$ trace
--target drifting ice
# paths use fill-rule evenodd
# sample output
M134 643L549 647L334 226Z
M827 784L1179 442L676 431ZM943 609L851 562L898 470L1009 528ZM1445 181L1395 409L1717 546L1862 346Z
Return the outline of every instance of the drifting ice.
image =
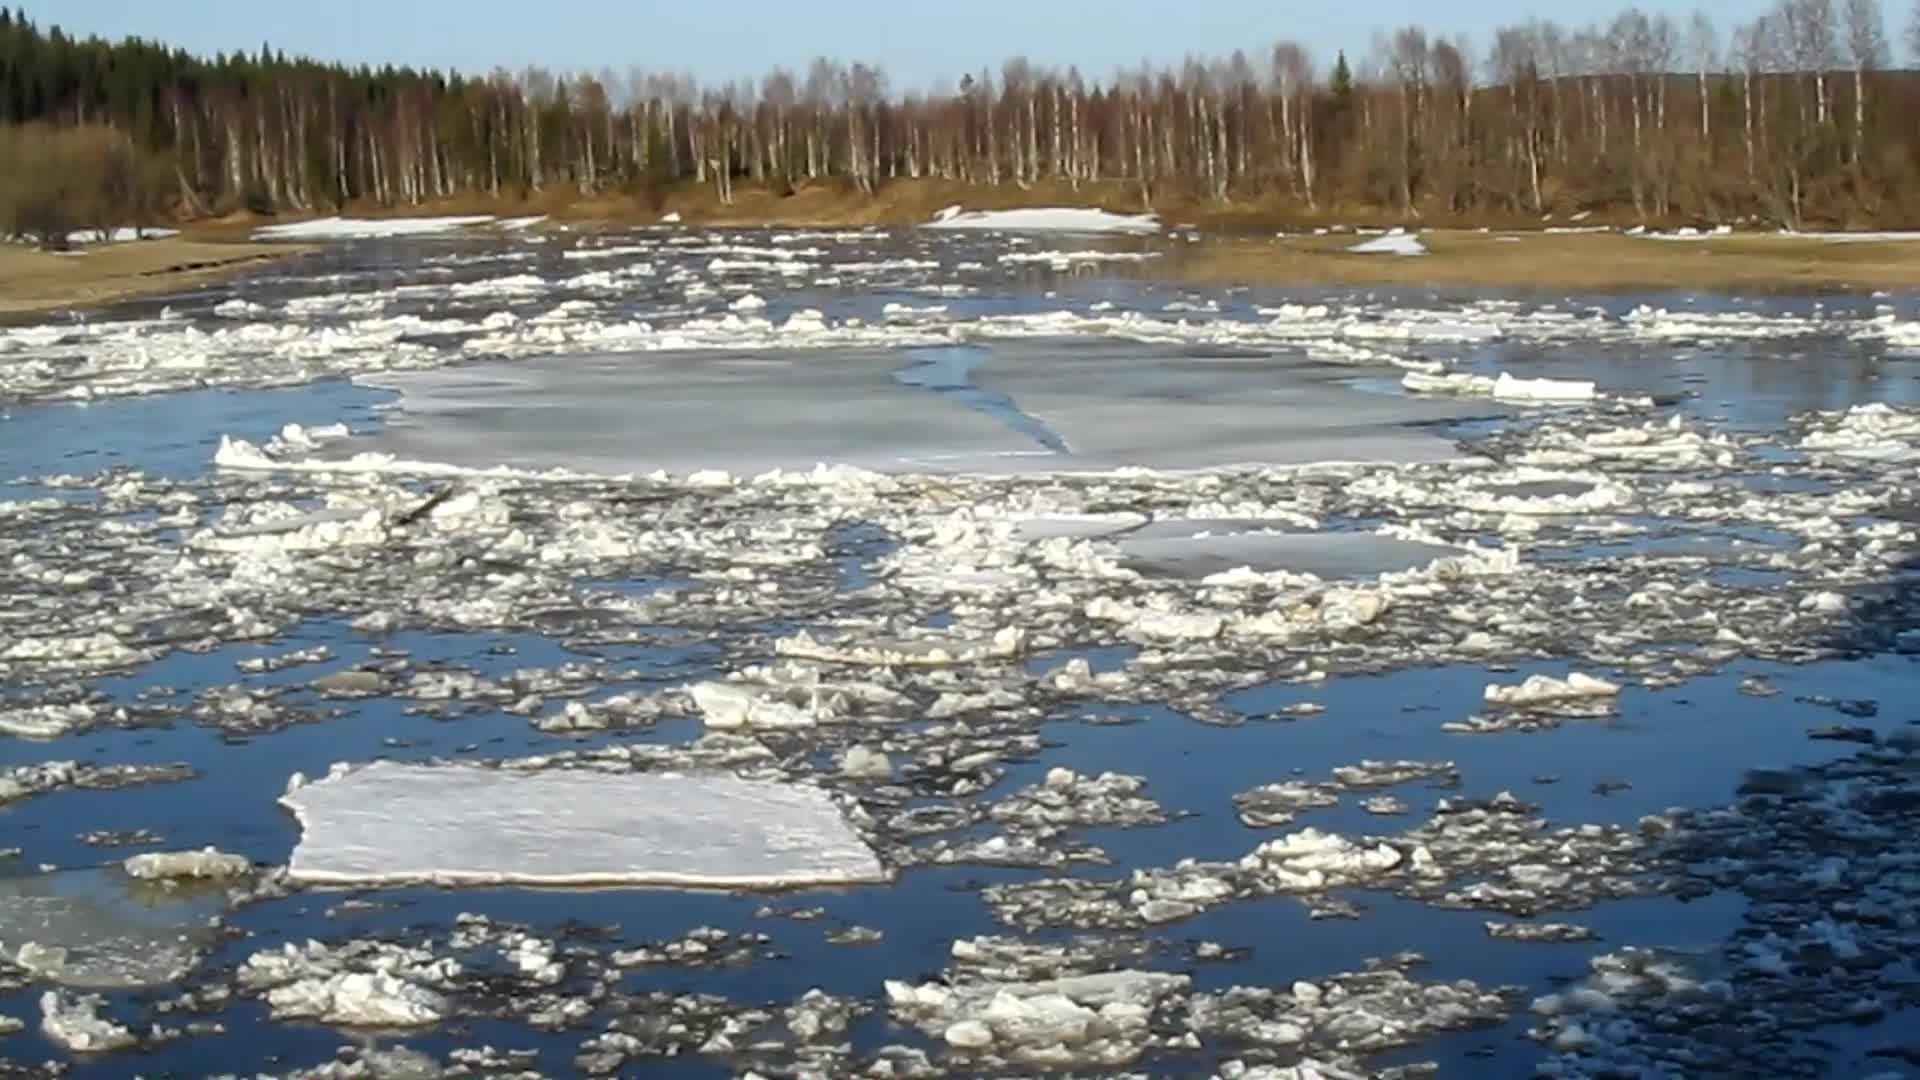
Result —
M1503 372L1495 382L1491 393L1496 399L1516 401L1591 401L1595 398L1596 386L1592 381L1574 381L1539 378L1527 379L1516 378Z
M1523 707L1586 698L1602 698L1618 696L1620 688L1614 683L1576 672L1571 674L1564 680L1544 675L1533 675L1517 686L1488 685L1483 693L1486 703L1518 707Z
M822 789L794 784L745 780L722 774L614 774L580 771L517 772L467 766L425 766L380 762L357 769L336 769L328 778L290 790L281 800L300 821L304 833L288 864L291 881L310 884L359 885L417 882L444 884L636 885L754 888L884 881L889 874Z

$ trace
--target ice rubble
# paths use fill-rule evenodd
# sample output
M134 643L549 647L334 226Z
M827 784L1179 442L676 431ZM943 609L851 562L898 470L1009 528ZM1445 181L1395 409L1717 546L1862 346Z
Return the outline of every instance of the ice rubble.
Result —
M1426 780L1437 786L1454 786L1460 781L1454 762L1380 761L1368 759L1354 765L1334 768L1332 781L1317 783L1293 780L1263 785L1235 795L1232 800L1242 823L1252 828L1267 828L1290 824L1302 811L1335 806L1348 791L1373 789ZM1396 804L1374 804L1383 811L1405 812Z
M311 939L303 944L287 943L278 949L255 952L240 966L235 979L241 989L266 1000L276 1018L301 1018L354 1027L415 1027L436 1023L450 1014L449 992L462 968L453 958L435 958L429 949L360 941L337 949Z
M943 211L923 228L957 230L961 229L1015 232L1055 232L1151 234L1162 230L1157 218L1154 214L1126 215L1090 208L1035 208L994 211L964 211L956 206Z
M264 226L254 230L256 240L325 240L423 236L456 232L472 227L492 223L496 220L491 214L435 217L401 217L366 219L331 216L305 221Z
M1296 895L1315 904L1331 903L1331 890L1355 887L1398 892L1443 907L1502 912L1529 917L1548 911L1579 910L1603 898L1645 894L1659 887L1650 877L1654 856L1642 834L1615 827L1589 826L1549 829L1536 808L1504 793L1490 800L1441 799L1427 822L1392 836L1356 838L1309 827L1262 843L1236 862L1181 861L1169 867L1137 868L1125 879L1056 878L989 886L984 893L1002 922L1027 928L1138 929L1175 922L1239 899L1273 895ZM1650 835L1672 825L1641 824Z
M186 764L156 765L96 765L68 760L21 766L0 767L0 805L65 788L101 790L151 783L175 783L193 779L198 773Z
M80 1053L109 1053L137 1046L141 1039L130 1029L98 1014L106 1000L98 995L72 995L50 989L41 995L39 1003L42 1016L41 1031L50 1041L67 1050Z
M116 716L123 721L127 717L124 710L108 710L87 702L52 703L14 708L0 708L0 734L30 739L52 739L87 729L103 716Z
M1854 407L1841 414L1824 414L1812 419L1798 444L1802 449L1848 459L1899 464L1920 460L1920 416L1879 402Z
M377 762L360 768L337 769L325 779L290 790L281 800L302 823L302 837L289 862L288 875L295 883L335 885L422 882L445 884L633 885L767 887L884 881L889 875L826 792L810 786L738 779L729 775L638 774L623 776L581 771L523 772L464 766L419 766ZM602 834L604 841L584 849L575 841L582 834Z
M1235 987L1216 993L1195 994L1189 1006L1191 1027L1202 1034L1228 1037L1253 1046L1297 1054L1303 1052L1338 1062L1337 1068L1361 1068L1361 1058L1416 1043L1437 1033L1495 1026L1505 1021L1513 1006L1513 990L1486 990L1465 979L1447 983L1420 983L1407 975L1424 960L1417 954L1406 954L1370 963L1367 970L1316 981L1299 980L1287 988Z
M1562 680L1542 673L1530 676L1520 684L1514 686L1488 685L1484 692L1484 700L1489 704L1517 708L1540 708L1591 699L1610 699L1619 696L1620 687L1614 683L1575 671Z
M1156 1010L1166 999L1183 993L1191 983L1189 976L1133 970L1121 970L1025 982L961 979L946 983L915 984L889 979L884 986L891 1013L960 1053L979 1058L1047 1068L1112 1067L1135 1061L1148 1046Z
M1830 1058L1830 1044L1810 1041L1823 1027L1897 1021L1915 923L1916 783L1920 738L1908 727L1853 755L1815 767L1753 771L1732 806L1680 815L1664 838L1663 855L1683 865L1691 887L1736 890L1747 900L1743 925L1705 956L1626 947L1594 958L1583 982L1533 1001L1534 1035L1553 1052L1541 1074L1569 1079L1628 1074L1707 1074L1745 1071L1784 1076L1810 1075ZM1714 1037L1721 1030L1745 1033L1736 1044Z

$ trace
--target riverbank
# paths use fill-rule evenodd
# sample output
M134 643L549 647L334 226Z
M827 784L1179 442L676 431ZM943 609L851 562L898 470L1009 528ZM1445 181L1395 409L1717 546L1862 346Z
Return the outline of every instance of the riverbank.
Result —
M1161 269L1175 277L1197 283L1296 285L1385 285L1609 291L1640 289L1700 289L1759 292L1861 291L1920 288L1920 238L1838 239L1822 235L1736 234L1664 239L1611 232L1561 233L1542 231L1491 232L1434 230L1413 237L1426 254L1357 253L1349 249L1376 238L1351 234L1208 239L1172 248ZM1407 246L1407 238L1396 237L1381 247Z
M174 291L214 281L267 261L282 259L313 250L312 245L197 239L175 236L163 238L97 245L62 254L44 252L21 245L0 244L0 317L73 308L91 307L140 296Z

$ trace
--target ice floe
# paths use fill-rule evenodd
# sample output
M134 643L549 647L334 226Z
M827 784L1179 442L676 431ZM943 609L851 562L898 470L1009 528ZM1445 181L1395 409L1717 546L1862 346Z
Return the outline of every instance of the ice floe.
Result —
M333 885L400 883L775 887L886 880L888 873L829 796L819 788L739 779L729 775L613 774L579 771L515 771L462 766L416 766L378 762L293 788L281 800L301 820L302 836L287 869L294 882ZM571 839L584 834L604 835L606 842L584 849Z

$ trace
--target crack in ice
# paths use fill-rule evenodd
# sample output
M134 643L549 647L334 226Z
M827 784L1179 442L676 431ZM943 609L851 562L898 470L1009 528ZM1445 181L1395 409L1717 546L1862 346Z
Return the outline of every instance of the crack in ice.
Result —
M977 346L939 346L906 350L912 362L893 373L894 379L902 384L921 388L956 401L965 407L998 419L1014 432L1030 438L1048 450L1063 455L1072 453L1065 440L1040 420L1022 411L1009 395L981 387L972 381L972 371L991 357L990 350Z

